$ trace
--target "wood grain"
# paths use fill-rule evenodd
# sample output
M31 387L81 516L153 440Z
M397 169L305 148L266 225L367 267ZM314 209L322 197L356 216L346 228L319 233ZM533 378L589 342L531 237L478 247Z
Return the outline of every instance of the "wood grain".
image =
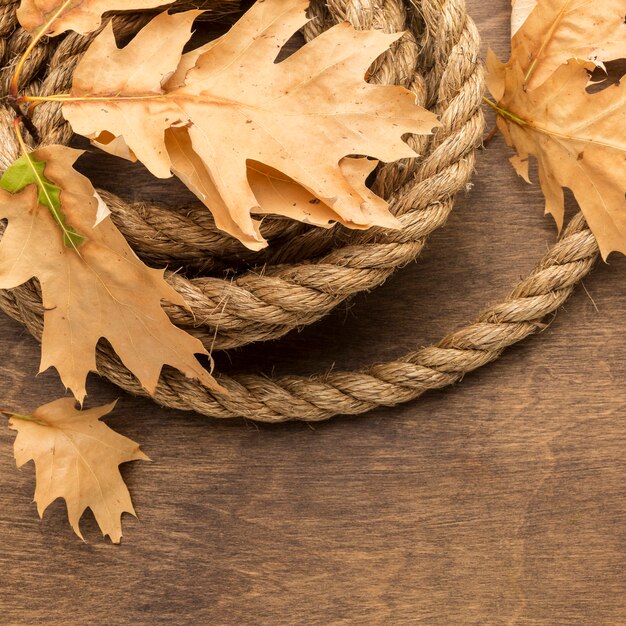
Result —
M161 408L125 394L94 376L90 381L90 406L122 397L109 424L140 443L154 461L123 467L140 519L125 518L125 540L119 548L102 541L91 515L83 520L84 545L71 534L62 503L55 503L40 523L32 505L33 467L17 472L12 457L12 432L0 429L0 624L155 624L551 624L625 624L626 478L624 399L626 336L625 259L616 257L597 269L543 334L509 351L497 362L453 387L412 404L358 418L341 418L313 427L295 423L272 428L239 421L219 422ZM450 223L433 237L422 260L324 322L277 343L242 350L220 359L220 366L241 371L312 372L331 367L357 367L435 340L508 292L556 236L550 218L543 218L540 192L514 176L500 138L481 155L472 191L459 202ZM63 391L53 372L36 377L39 348L20 326L3 316L0 320L2 407L26 411L61 395ZM506 53L509 0L468 1L485 40L501 54ZM127 191L127 197L146 192L145 185ZM105 174L89 164L96 181Z

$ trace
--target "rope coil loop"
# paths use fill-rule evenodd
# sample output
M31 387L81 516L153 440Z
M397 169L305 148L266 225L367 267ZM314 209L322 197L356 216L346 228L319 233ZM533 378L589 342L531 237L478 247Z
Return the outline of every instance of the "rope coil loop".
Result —
M303 30L308 41L336 23L347 19L356 27L406 33L370 70L370 82L402 85L415 92L418 103L436 113L443 125L431 136L410 136L407 141L421 157L379 166L373 188L388 200L403 229L352 231L339 227L324 231L280 218L266 218L261 229L271 245L267 251L252 254L216 228L205 208L166 208L140 203L127 203L107 191L101 191L117 225L145 262L183 267L192 278L182 273L167 273L167 279L189 304L192 312L170 304L164 307L173 322L201 339L209 349L226 349L280 337L294 329L314 323L350 297L380 285L397 269L417 258L429 234L446 222L457 192L467 189L485 124L481 109L484 82L476 28L466 13L464 0L312 0L310 11L315 18ZM455 383L465 374L495 359L503 349L543 327L542 318L554 312L568 297L577 281L590 271L598 254L597 246L582 217L577 216L530 276L522 281L506 301L488 309L474 323L446 337L437 345L407 354L404 358L356 372L336 372L311 378L291 376L273 380L261 376L217 377L230 394L217 395L169 367L164 370L154 399L163 405L216 417L242 417L267 422L294 420L319 421L337 414L354 414L411 400L428 390ZM59 93L69 89L73 70L93 37L70 34L38 45L23 72L28 93ZM15 61L30 39L15 21L16 0L0 0L0 87L6 91ZM43 315L38 283L33 281L11 291L0 291L0 308L23 324L36 337L41 338ZM46 103L36 108L33 120L41 135L41 145L70 142L71 132L56 103ZM106 345L98 345L98 372L124 389L142 396L146 393ZM12 112L4 107L0 111L0 169L6 169L20 154L10 127ZM147 20L146 14L124 15L116 18L122 36L136 32Z

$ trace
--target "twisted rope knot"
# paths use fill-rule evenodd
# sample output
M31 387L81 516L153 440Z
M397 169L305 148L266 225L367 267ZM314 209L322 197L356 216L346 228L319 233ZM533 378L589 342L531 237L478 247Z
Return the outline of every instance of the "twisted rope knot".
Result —
M457 193L467 188L484 127L482 112L483 72L479 59L479 38L473 23L466 14L464 0L312 0L310 11L315 18L303 30L308 41L339 21L349 20L355 27L406 33L370 70L370 82L402 85L414 91L418 103L438 114L442 125L433 136L410 136L407 141L421 157L379 166L373 188L387 199L404 228L394 232L378 228L355 233L339 227L324 231L280 218L266 218L261 228L271 247L262 253L251 253L217 229L205 208L165 208L144 203L130 203L102 190L115 222L136 251L147 262L180 266L195 278L169 272L166 279L184 296L192 311L171 305L165 307L172 321L217 350L280 337L295 328L315 322L352 296L382 284L395 270L417 258L428 236L446 221ZM543 327L543 319L555 311L570 294L576 282L589 272L598 254L595 240L580 216L571 223L562 238L506 301L490 308L472 324L446 337L438 345L412 352L401 359L372 366L360 372L336 372L311 378L285 377L274 380L259 376L217 377L230 394L214 395L195 381L166 367L154 399L164 405L217 417L243 416L258 421L276 422L294 419L319 421L340 413L354 414L410 400L424 392L454 383L467 373L497 358L503 349ZM73 70L94 36L69 35L38 45L22 74L30 93L57 93L69 89ZM28 44L28 35L15 23L16 0L0 0L0 84L6 92L15 60ZM40 339L43 313L38 285L35 281L0 294L0 306ZM69 142L72 134L55 103L47 103L36 108L33 120L40 132L42 145ZM121 387L136 394L146 394L109 348L98 346L98 371ZM17 157L20 149L10 131L11 111L0 109L0 165L6 169ZM117 26L122 37L136 32L149 19L145 13L119 17ZM233 274L231 278L219 278L225 270Z

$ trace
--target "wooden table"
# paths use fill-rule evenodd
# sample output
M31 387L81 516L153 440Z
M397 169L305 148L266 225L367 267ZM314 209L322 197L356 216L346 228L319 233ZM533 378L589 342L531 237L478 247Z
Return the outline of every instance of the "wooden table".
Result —
M273 427L238 421L220 422L160 408L148 401L132 398L95 376L89 381L89 406L121 398L109 424L140 443L154 461L123 466L140 519L124 519L125 539L119 548L102 540L90 513L81 524L87 543L74 538L60 500L38 521L33 503L33 464L17 473L12 457L12 432L0 430L0 624L442 624L625 624L626 618L624 563L626 537L624 392L626 340L625 259L616 256L596 270L544 333L507 352L498 362L466 378L461 384L402 407L311 426L295 423ZM480 157L472 191L459 202L447 226L432 237L425 255L370 295L364 295L323 322L270 346L242 350L232 356L239 369L307 373L336 367L357 367L438 339L504 295L556 238L552 220L543 216L540 191L518 179L506 161L508 153L498 137ZM64 393L54 372L36 377L39 346L17 323L0 317L2 407L29 410ZM485 41L505 55L509 0L468 1ZM96 183L106 177L93 167Z

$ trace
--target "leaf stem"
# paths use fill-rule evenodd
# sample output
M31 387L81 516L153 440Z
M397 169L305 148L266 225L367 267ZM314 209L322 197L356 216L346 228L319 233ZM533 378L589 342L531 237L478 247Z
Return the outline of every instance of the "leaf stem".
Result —
M127 100L147 100L162 99L168 94L154 94L126 96L120 95L96 96L74 96L71 94L55 94L46 96L20 96L17 100L18 103L27 102L34 104L45 102L86 102L101 101L105 102Z
M483 96L483 101L495 110L497 114L523 127L528 125L528 122L521 118L487 98Z
M70 98L70 94L56 94L48 96L30 96L26 95L20 96L15 100L19 104L26 102L34 104L45 102L59 102L66 101Z
M33 37L29 45L18 61L13 75L11 80L9 94L17 99L19 92L19 84L21 75L26 62L33 51L49 30L52 25L62 14L71 2L71 0L66 0L50 17L40 28L38 32Z
M0 410L0 414L5 415L6 417L20 420L33 422L43 426L47 426L49 425L42 421L31 415L24 415L5 410Z
M7 99L8 104L13 111L16 115L16 119L23 124L26 129L29 133L35 143L40 143L39 134L37 129L30 118L26 116L19 106L19 104L16 99L11 96L8 96Z
M17 139L23 154L25 156L29 154L29 151L24 140L23 136L21 132L20 126L22 122L21 116L14 118L13 123L14 130L16 134ZM29 161L30 164L30 158Z

